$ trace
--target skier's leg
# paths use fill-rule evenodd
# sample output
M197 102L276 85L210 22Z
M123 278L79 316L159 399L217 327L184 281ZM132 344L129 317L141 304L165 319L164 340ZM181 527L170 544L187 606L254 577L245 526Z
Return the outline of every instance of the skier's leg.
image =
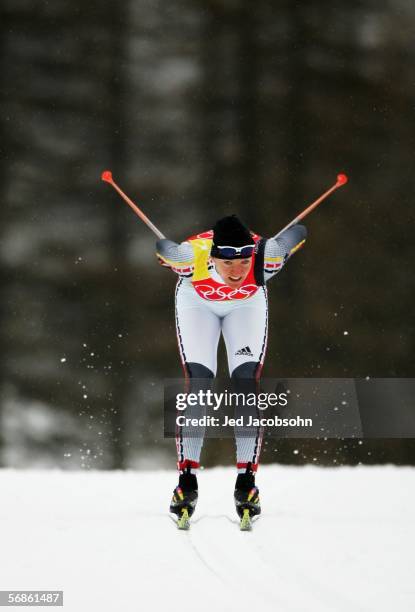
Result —
M177 283L175 306L177 339L182 363L186 377L197 378L208 378L216 375L217 363L217 350L220 334L220 318L210 310L208 303L204 304L204 300L198 296L194 290L184 285L183 280Z
M259 380L266 352L268 333L268 307L267 292L265 287L260 287L253 297L243 301L224 318L222 327L226 346L229 370L231 376L238 367L248 363L256 363L256 370L247 371L248 379L253 376Z
M261 288L256 295L241 306L231 311L223 320L222 328L226 346L230 373L235 385L240 392L255 393L261 372L266 350L268 321L267 298L265 288ZM242 428L235 427L235 432L237 455L237 467L239 473L243 473L248 469L254 473L258 467L263 431L260 427ZM252 416L258 416L256 407L251 407ZM245 419L249 416L247 412L250 408L245 406Z
M180 282L176 294L176 319L177 337L182 363L187 381L187 392L197 391L202 387L206 389L210 387L212 379L216 373L218 343L220 335L220 319L208 307L200 303L200 298L187 290L186 287L180 289ZM183 426L177 429L176 440L179 470L194 473L199 466L200 453L202 448L205 429L201 427L197 429ZM203 416L200 405L186 408L186 416L191 417Z
M200 298L191 291L179 281L176 291L176 327L179 349L186 380L186 392L197 392L201 387L205 388L209 387L216 372L217 354L217 348L220 335L220 319L200 302ZM196 473L199 466L200 456L204 438L205 428L201 427L195 428L181 426L176 428L176 445L178 458L179 480L178 486L174 489L169 511L178 515L178 527L187 529L188 525L188 519L194 512L198 497L198 486ZM186 410L186 416L190 418L201 417L205 408L200 406L189 406Z
M239 474L243 474L249 471L255 473L258 468L263 435L263 428L256 426L246 426L249 417L256 418L260 416L256 406L241 406L239 405L235 407L235 418L243 416L244 426L235 426L234 430L236 445L236 466ZM258 362L248 362L236 368L232 374L233 387L236 393L243 393L245 397L249 394L255 394L258 389L258 382L257 374L259 367Z
M268 318L266 293L265 289L255 300L241 308L235 309L224 318L223 325L223 332L227 349L229 368L236 392L245 394L256 393L266 350ZM255 473L258 467L263 433L262 427L245 427L235 427L235 435L237 455L237 466L238 474L235 485L234 497L237 512L241 519L241 528L245 529L249 528L250 517L261 513L258 489L255 485ZM236 407L236 417L243 415L244 421L250 416L255 417L259 416L256 406Z

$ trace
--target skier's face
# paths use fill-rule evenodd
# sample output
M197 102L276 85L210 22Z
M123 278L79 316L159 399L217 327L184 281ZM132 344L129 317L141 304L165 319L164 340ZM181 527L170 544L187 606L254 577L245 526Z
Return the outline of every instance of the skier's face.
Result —
M240 288L248 275L251 265L251 258L227 260L214 257L212 259L217 271L227 285L235 289Z

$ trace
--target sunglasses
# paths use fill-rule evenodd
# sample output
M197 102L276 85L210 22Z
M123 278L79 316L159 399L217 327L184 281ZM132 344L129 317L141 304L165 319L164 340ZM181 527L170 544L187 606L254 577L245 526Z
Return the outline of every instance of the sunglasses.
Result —
M255 244L246 245L241 247L227 246L222 246L214 245L220 252L221 257L226 258L231 258L237 256L241 258L246 258L251 257L255 247Z

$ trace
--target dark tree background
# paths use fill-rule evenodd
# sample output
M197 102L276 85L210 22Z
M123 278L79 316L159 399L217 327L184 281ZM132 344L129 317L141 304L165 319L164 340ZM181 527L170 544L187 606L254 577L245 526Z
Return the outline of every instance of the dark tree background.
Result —
M306 247L270 285L270 339L264 376L413 377L413 215L415 122L414 46L415 6L410 0L279 2L232 0L184 1L135 0L131 1L1 0L1 99L0 134L1 220L0 317L2 349L0 411L0 461L3 466L46 466L111 468L174 465L174 442L162 440L162 380L181 373L176 345L173 312L174 275L156 265L153 236L99 177L102 170L109 167L125 190L136 199L164 233L176 241L208 227L219 217L235 211L257 232L271 236L331 184L340 170L349 173L351 181L307 221L309 237ZM377 462L415 463L415 444L410 440L345 441L268 442L263 461L326 464ZM231 442L207 441L204 464L233 462Z

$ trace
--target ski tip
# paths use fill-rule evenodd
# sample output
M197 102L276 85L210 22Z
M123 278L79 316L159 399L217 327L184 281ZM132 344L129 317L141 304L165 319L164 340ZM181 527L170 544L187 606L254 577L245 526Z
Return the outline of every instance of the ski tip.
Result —
M250 516L249 509L245 509L243 513L243 515L240 522L240 530L243 531L251 531L252 529L252 521Z
M102 172L101 176L101 180L105 182L112 182L112 172L108 170L106 170Z
M182 515L178 521L177 524L179 530L188 530L190 527L190 518L188 512L186 508L182 510Z

